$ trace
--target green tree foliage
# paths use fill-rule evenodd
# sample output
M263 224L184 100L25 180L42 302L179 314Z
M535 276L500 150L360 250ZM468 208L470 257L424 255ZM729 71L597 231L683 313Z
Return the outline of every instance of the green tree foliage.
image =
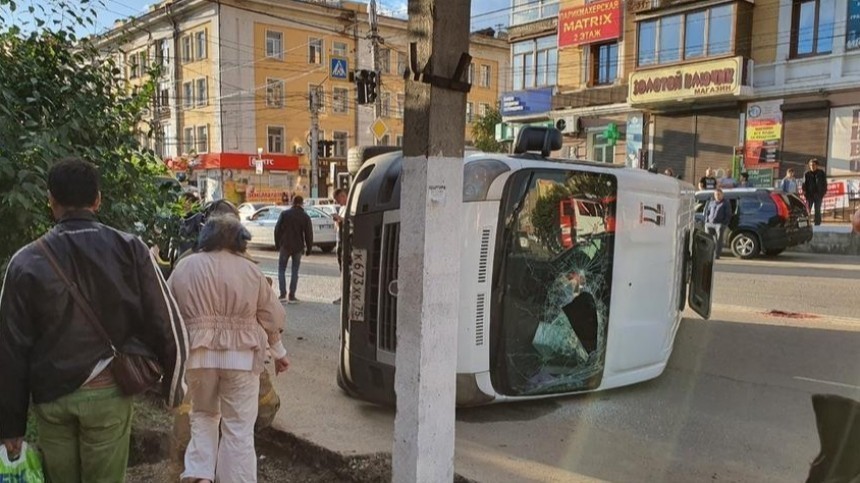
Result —
M61 19L71 19L72 25L93 25L96 13L94 2L57 0L45 7L44 2L28 8L33 25L11 25L7 19L22 5L10 0L0 0L0 218L4 227L0 232L0 266L4 265L17 249L45 232L53 224L47 202L46 175L53 163L67 156L78 156L97 165L101 174L103 203L99 216L101 221L116 228L140 234L149 243L165 244L165 238L171 235L167 226L178 209L176 184L165 183L167 172L162 162L150 151L142 149L139 140L142 116L155 91L152 80L133 92L124 79L123 70L107 52L101 52L90 40L77 38L72 28ZM24 34L22 27L34 29Z
M479 116L474 120L471 130L474 140L474 144L480 151L491 153L496 153L507 152L506 144L496 141L495 136L495 125L502 122L501 112L498 109L490 107L485 115Z

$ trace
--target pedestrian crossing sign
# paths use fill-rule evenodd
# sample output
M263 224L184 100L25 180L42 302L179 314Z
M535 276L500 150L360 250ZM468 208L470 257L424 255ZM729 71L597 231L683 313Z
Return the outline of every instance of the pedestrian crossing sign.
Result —
M330 76L334 79L344 79L344 80L348 78L348 64L347 60L338 58L331 58L331 69Z

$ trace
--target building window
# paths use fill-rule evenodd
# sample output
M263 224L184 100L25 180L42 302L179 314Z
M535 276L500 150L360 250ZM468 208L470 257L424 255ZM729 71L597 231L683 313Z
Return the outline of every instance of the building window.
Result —
M324 43L323 39L315 38L310 38L308 45L309 51L308 63L313 64L324 64L323 55Z
M472 84L474 84L475 78L475 65L476 64L472 63L469 66L467 76L467 83Z
M406 71L407 57L403 52L397 52L397 70L396 74L401 75Z
M183 85L183 107L188 108L193 107L194 103L194 93L193 86L192 82L184 82Z
M618 57L618 43L609 43L611 44L595 45L591 47L592 74L591 81L592 85L606 85L614 83L617 77Z
M347 113L349 110L349 90L345 88L333 88L333 112L338 113Z
M489 88L491 85L491 66L487 65L481 65L481 79L480 86Z
M279 79L267 79L266 102L267 107L276 108L282 108L284 105L284 81Z
M309 103L309 110L313 111L315 106L314 105L314 97L316 97L316 107L319 112L325 112L325 92L323 86L317 85L309 85L308 97Z
M596 131L589 133L589 139L591 147L591 161L614 164L615 146L609 144L602 131Z
M474 119L473 103L471 102L467 102L466 105L466 123L472 123Z
M396 95L395 117L400 118L404 118L405 106L405 95L401 93Z
M390 144L390 134L386 134L378 141L378 145L385 146L389 146Z
M333 157L339 158L343 158L347 157L348 143L348 133L340 131L334 131L332 135L333 135L334 146L333 149Z
M831 53L833 42L835 15L835 0L794 0L792 14L791 45L791 57L799 57Z
M485 103L481 103L479 106L479 114L482 118L487 116L489 112L489 105Z
M188 63L192 61L192 41L190 36L184 36L181 40L182 54L181 59L182 63Z
M161 39L156 42L155 49L156 61L159 66L166 67L168 62L169 56L169 43L167 39Z
M380 97L381 101L381 109L380 116L387 118L391 117L390 100L390 92L383 92Z
M396 146L401 147L403 146L403 136L401 135L397 135L396 138Z
M196 46L195 60L205 59L207 56L207 47L206 30L195 33Z
M206 153L209 151L208 126L198 126L196 129L196 139L197 153Z
M135 53L129 56L129 78L134 79L140 76L139 54Z
M183 153L188 154L194 150L195 146L194 137L195 129L192 127L187 127L183 129Z
M281 60L283 60L283 36L281 32L270 31L266 31L266 57Z
M379 60L378 64L381 72L386 74L390 73L391 55L391 50L387 48L379 49Z
M559 10L559 0L514 0L512 10L511 25L517 25L536 21L545 18L556 16Z
M267 152L272 153L283 153L283 149L284 127L275 127L269 126L267 129Z
M169 96L170 98L170 93L169 89L165 88L166 89L161 89L159 94L158 101L158 106L163 109L169 109L170 103Z
M208 84L206 78L196 79L196 106L204 106L208 104Z
M332 55L336 57L346 57L348 54L348 48L346 43L340 42L333 42L332 51Z
M518 90L555 85L557 78L558 53L557 48L557 36L554 35L533 40L518 42L513 44L513 90Z
M731 52L734 24L733 5L723 5L703 10L668 16L646 21L638 22L638 66L673 63L685 60L723 55Z

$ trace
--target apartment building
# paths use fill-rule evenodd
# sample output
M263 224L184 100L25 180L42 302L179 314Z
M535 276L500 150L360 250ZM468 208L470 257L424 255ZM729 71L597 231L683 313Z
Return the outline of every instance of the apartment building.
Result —
M822 161L831 176L859 176L860 161L860 2L851 0L616 0L541 2L513 1L511 44L513 92L502 94L504 121L512 125L534 124L564 126L565 147L559 155L643 167L671 168L688 181L696 181L708 167L732 175L746 170L758 185L769 185L790 167L800 168L812 156ZM556 54L558 68L542 67L542 60ZM534 40L534 48L523 41Z
M235 202L280 200L283 193L310 194L310 167L311 91L318 97L320 139L335 141L332 157L320 159L319 194L330 194L336 173L345 172L347 148L360 144L402 144L404 91L402 74L407 61L407 21L379 16L379 106L357 106L355 87L349 75L357 70L374 68L367 4L347 1L314 2L261 0L239 1L174 0L155 5L145 15L119 25L100 39L106 49L117 48L131 85L140 84L153 64L161 67L155 106L152 111L152 148L175 170L189 170L207 199L227 198ZM508 42L496 38L491 31L472 35L473 67L468 72L473 84L464 116L469 120L496 102L508 79ZM467 123L467 140L472 136Z

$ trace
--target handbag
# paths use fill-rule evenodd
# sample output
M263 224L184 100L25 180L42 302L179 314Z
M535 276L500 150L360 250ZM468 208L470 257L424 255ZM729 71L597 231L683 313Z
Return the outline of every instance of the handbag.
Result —
M157 383L162 379L163 372L157 361L150 357L134 354L122 353L115 346L90 305L84 297L75 283L69 279L59 265L49 246L40 238L36 244L44 254L57 274L64 282L75 300L92 326L109 345L113 355L113 359L110 369L121 392L127 396L133 396L144 392Z
M15 460L10 459L6 449L5 445L0 444L0 482L33 483L44 483L45 479L41 461L37 452L25 442L22 445L21 452Z

